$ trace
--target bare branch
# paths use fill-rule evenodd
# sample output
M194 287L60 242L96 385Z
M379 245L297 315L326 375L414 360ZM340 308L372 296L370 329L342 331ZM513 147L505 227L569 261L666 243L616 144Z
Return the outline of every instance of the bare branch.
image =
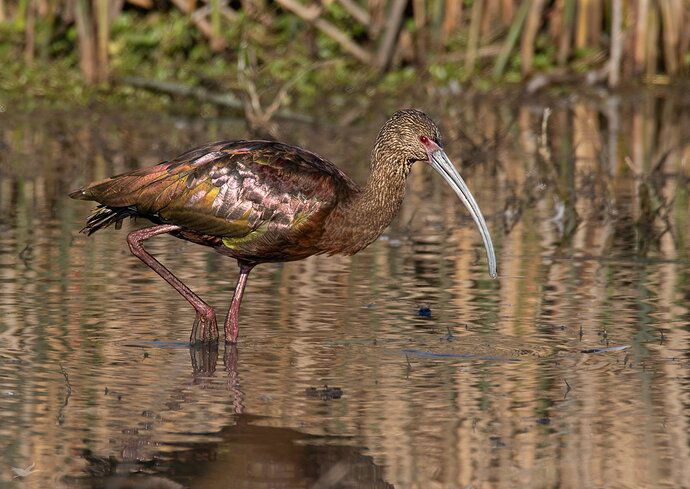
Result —
M244 105L241 100L229 93L223 94L213 93L198 87L192 87L172 82L153 80L137 77L123 77L113 81L123 84L171 95L193 98L202 102L207 102L219 106L239 110L244 110ZM307 123L312 123L315 121L312 117L287 110L281 110L276 112L275 116L284 119Z
M227 43L225 40L214 35L212 25L207 19L210 9L203 7L195 11L191 11L190 8L192 6L188 0L171 0L174 5L183 12L189 14L192 21L202 34L211 41L211 48L215 51L221 51L227 47Z
M372 64L372 58L371 54L352 41L348 35L326 20L319 17L321 10L319 6L307 7L294 0L276 0L280 5L289 10L321 31L336 41L341 47L363 63L368 64Z
M369 27L371 23L371 17L368 11L352 0L338 0L341 5L352 17L365 26Z

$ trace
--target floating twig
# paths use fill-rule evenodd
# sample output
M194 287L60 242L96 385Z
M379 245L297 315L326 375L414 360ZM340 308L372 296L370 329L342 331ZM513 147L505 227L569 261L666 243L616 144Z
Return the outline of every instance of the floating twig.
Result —
M409 378L409 375L412 370L412 366L408 355L406 353L405 355L407 367L406 374L406 378Z
M566 391L564 395L564 399L566 398L568 394L572 389L570 385L564 377L563 380L565 382L566 386Z
M65 398L63 404L59 410L57 421L60 426L64 423L64 411L68 404L72 392L72 388L67 371L64 368L62 364L60 364L60 370L65 380Z
M626 350L631 347L628 345L622 345L620 346L615 346L598 348L594 348L581 350L581 353L591 354L600 353L604 353L621 351Z
M28 244L19 252L18 257L22 260L24 264L27 269L30 269L30 263L33 257L33 249L30 244Z

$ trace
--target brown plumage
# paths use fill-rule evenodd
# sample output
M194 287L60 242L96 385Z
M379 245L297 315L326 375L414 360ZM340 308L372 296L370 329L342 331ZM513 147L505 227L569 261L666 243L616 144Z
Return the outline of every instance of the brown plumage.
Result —
M314 254L354 254L373 242L391 221L401 206L410 169L415 161L427 161L453 185L459 179L463 194L454 186L479 225L489 253L491 273L495 274L491 244L481 214L461 179L441 148L441 137L436 125L422 112L410 109L397 112L385 123L378 136L371 156L371 173L366 185L360 187L332 163L308 151L281 143L265 141L226 141L211 143L189 151L170 161L133 171L91 184L70 194L72 198L95 201L102 205L89 218L83 232L88 235L112 224L119 225L126 217L145 217L157 225L130 233L128 240L131 251L179 291L198 311L190 341L196 341L199 326L203 341L218 340L215 312L161 264L145 251L141 243L152 236L168 233L179 238L214 248L218 252L237 259L240 266L240 277L225 325L226 341L234 343L237 339L239 307L249 271L259 263L299 260Z

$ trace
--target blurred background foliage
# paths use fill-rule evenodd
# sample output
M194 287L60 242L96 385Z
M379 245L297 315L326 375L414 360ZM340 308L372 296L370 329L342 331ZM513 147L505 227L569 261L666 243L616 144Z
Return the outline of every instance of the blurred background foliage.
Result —
M336 106L347 107L355 96L365 100L378 93L397 93L434 87L456 92L468 87L485 91L504 84L520 84L530 93L559 86L669 85L687 80L690 57L690 0L197 0L0 0L0 97L82 103L103 97L123 101L168 103L170 96L239 109L258 120L269 118L283 107L311 108L326 96Z

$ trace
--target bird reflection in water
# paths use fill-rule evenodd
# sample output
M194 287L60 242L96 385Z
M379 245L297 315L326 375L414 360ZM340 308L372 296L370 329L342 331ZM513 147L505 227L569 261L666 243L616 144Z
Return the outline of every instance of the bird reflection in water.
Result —
M160 452L150 460L137 459L134 463L114 457L100 457L89 451L82 453L87 462L87 477L71 481L75 487L115 489L179 489L190 487L197 489L214 488L281 488L330 489L352 487L367 489L389 489L394 487L384 480L383 469L375 464L372 458L363 454L363 448L338 444L339 438L315 436L290 428L259 425L262 417L244 413L243 395L238 374L238 351L236 346L227 345L224 356L225 373L232 396L234 413L229 424L216 433L209 434L213 441L183 443L179 450ZM218 345L208 344L195 348L190 348L193 383L204 384L217 373Z

